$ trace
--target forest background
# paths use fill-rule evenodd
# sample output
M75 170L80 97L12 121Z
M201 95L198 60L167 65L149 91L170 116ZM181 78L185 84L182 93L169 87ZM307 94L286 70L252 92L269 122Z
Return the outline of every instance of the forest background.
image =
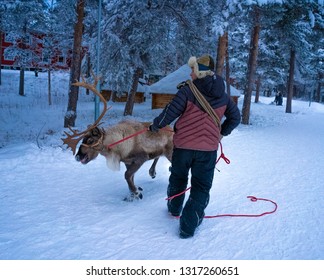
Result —
M91 69L102 78L99 86L105 86L118 93L127 90L129 94L123 115L131 115L134 104L134 97L139 79L145 73L157 73L165 75L185 64L190 56L210 53L216 60L216 72L224 77L227 83L231 83L244 92L244 100L242 108L242 124L249 124L250 107L252 91L256 91L256 103L259 93L275 88L281 91L287 99L286 112L291 114L293 97L323 102L322 85L324 78L324 9L323 0L222 0L218 1L150 0L145 1L113 0L0 0L0 32L8 34L14 38L26 38L31 29L46 34L43 44L45 53L49 54L56 48L66 52L73 50L68 92L69 96L63 127L75 126L78 96L78 87L71 85L75 80L79 80L81 74ZM19 95L23 95L24 72L35 55L15 44L5 51L18 58L16 67L21 70ZM88 50L86 64L82 51L83 46ZM47 69L50 78L51 71L55 70L50 67Z

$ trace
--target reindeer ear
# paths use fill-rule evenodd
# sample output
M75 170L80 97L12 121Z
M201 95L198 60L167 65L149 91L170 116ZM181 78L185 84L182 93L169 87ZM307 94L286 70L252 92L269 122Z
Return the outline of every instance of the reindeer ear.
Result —
M92 131L92 136L96 136L101 135L100 129L97 127L95 127Z

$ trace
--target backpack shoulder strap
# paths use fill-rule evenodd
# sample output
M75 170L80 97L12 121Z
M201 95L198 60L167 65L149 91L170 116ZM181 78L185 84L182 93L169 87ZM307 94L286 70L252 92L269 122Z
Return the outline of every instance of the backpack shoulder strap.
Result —
M190 79L189 81L188 79L187 83L197 100L204 109L211 117L219 128L221 128L221 123L219 118L215 112L212 108L209 103Z

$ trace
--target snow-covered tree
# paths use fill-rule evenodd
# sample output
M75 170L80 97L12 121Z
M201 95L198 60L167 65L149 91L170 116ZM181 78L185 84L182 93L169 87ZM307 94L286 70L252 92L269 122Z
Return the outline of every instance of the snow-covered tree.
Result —
M275 23L275 29L277 32L279 43L280 41L281 50L289 59L289 71L287 87L287 92L286 113L292 113L292 101L294 86L295 74L295 70L303 70L296 63L296 58L306 64L308 63L312 47L308 39L313 32L309 15L311 11L312 1L307 1L296 0L292 1L286 1L283 5L284 10L281 19Z
M101 69L106 80L110 88L120 91L127 91L131 83L131 78L136 68L141 67L146 73L157 71L164 73L174 70L181 65L187 62L189 56L196 54L204 49L208 52L207 44L206 27L209 22L206 18L206 14L208 11L208 4L204 1L195 2L191 1L137 1L123 0L121 1L104 1L105 5L102 48L101 54L104 58L105 64Z
M243 89L246 81L246 76L248 57L249 52L250 34L252 27L252 22L250 18L249 10L249 6L239 4L235 1L231 1L227 0L227 9L221 13L226 14L225 22L228 30L228 61L231 70L230 77L235 81L235 85L241 89Z
M300 60L296 60L301 69L303 74L308 81L307 86L311 99L314 94L314 100L320 103L321 99L321 86L324 81L324 4L320 5L314 1L310 6L309 17L310 24L312 28L312 32L307 36L307 38L311 45L310 51L307 58L307 65L304 59Z
M46 9L47 5L45 0L23 0L25 1L16 0L14 1L8 1L6 7L6 12L4 15L3 20L5 23L4 29L9 39L13 42L12 46L6 49L6 54L16 58L15 63L20 70L19 94L24 96L24 69L29 66L31 66L31 61L35 60L35 54L31 48L29 48L30 33L33 31L42 30L45 25L45 19L44 12Z
M4 3L0 3L0 86L2 83L2 78L1 67L3 51L2 50L2 39L4 32L3 33L4 27L4 25L3 18L6 11L6 5L5 7Z
M146 73L157 71L164 73L168 72L187 62L189 57L196 54L204 48L206 53L209 51L207 46L208 36L206 36L207 28L209 21L204 19L209 11L207 1L177 1L173 0L161 1L141 1L121 0L119 1L104 1L102 46L101 54L105 63L101 69L102 73L109 88L120 92L129 91L135 73L139 73L136 69L140 69Z
M286 54L282 49L283 43L278 40L278 32L275 27L276 27L275 23L281 19L284 12L284 8L282 4L278 3L271 3L261 7L262 11L261 24L262 27L260 36L257 75L262 78L263 89L266 91L270 91L274 88L278 88L278 85L286 84L287 70L289 66Z

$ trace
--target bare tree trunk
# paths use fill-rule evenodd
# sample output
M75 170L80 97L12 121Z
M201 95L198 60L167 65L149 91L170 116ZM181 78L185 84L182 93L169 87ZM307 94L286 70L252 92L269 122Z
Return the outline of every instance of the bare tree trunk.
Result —
M220 76L222 76L223 72L224 64L226 53L226 49L228 38L228 33L226 32L221 36L219 37L218 44L217 54L216 67L216 74Z
M226 67L226 85L227 95L229 96L231 95L230 82L230 69L229 60L228 43L228 39L227 37L226 44L226 53L225 57L226 65L225 63ZM228 37L228 32L227 35Z
M256 68L257 59L258 51L258 42L260 30L259 17L259 10L256 6L254 10L255 12L255 25L252 32L250 48L249 59L247 73L247 84L244 91L244 96L242 112L242 124L246 124L247 125L249 124L250 110L251 100L254 81L254 79Z
M287 87L288 89L287 96L286 109L286 113L292 113L292 102L293 92L294 76L295 58L296 53L294 49L291 49L290 54L290 65L288 83Z
M125 106L124 115L124 116L131 115L132 115L135 100L135 96L137 91L138 83L139 79L143 72L142 68L137 67L133 75L132 84L131 89L128 95L127 101Z
M2 85L2 74L1 70L2 58L2 51L3 53L2 48L2 39L3 33L0 29L0 85Z
M48 99L49 105L52 105L51 92L51 70L49 67L48 72Z
M19 60L20 71L19 86L19 94L20 96L24 96L24 83L25 69L26 63L25 59L24 59L20 57ZM27 22L26 18L24 22L23 31L22 44L24 49L26 48L27 32Z
M69 97L67 111L65 115L64 122L64 127L72 126L71 127L75 126L75 121L77 116L76 113L78 97L79 89L77 86L73 86L72 84L80 79L81 69L81 54L82 56L81 47L83 30L84 8L85 4L85 0L78 0L76 9L77 15L77 21L74 27L74 37L73 50L71 70L70 74L69 89Z
M321 102L321 79L322 77L320 72L318 75L318 78L319 76L318 83L316 92L316 96L315 101L317 102Z
M24 96L24 78L25 70L23 66L21 66L20 69L19 87L19 94L20 96Z
M256 88L255 103L258 103L259 102L260 90L261 82L261 78L262 77L258 76Z
M86 75L88 79L91 75L91 64L90 53L87 53L87 68ZM86 94L89 95L90 93L89 89L87 87L86 92Z
M113 90L111 92L111 101L114 102L116 101L117 96L117 92Z

